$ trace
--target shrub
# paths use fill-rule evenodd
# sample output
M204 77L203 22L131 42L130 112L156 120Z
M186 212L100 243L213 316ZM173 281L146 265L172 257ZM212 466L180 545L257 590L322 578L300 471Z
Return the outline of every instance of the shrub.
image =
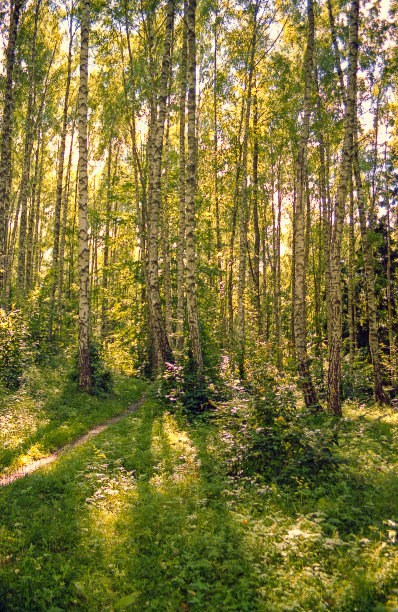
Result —
M20 312L16 310L9 312L0 309L0 381L8 390L15 390L20 386L23 370L26 364L29 362L31 355L28 342L28 336L25 324Z
M252 404L245 408L231 406L229 416L224 414L222 419L231 433L233 442L229 447L227 463L231 472L249 476L256 474L260 474L280 483L293 484L299 479L313 480L324 473L330 473L331 468L337 464L335 449L337 438L337 424L333 418L325 414L315 415L278 406L277 398L266 395L252 399Z

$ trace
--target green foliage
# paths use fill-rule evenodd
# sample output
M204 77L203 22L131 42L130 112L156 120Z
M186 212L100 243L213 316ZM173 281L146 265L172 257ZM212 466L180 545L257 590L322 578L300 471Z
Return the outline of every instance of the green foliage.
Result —
M0 472L19 468L34 459L39 459L58 448L73 441L92 427L124 411L140 394L143 386L137 380L115 374L115 393L108 396L89 396L78 391L75 384L68 380L70 362L67 356L63 353L47 361L45 365L32 364L24 371L24 383L18 391L0 396Z
M31 353L28 342L28 335L26 326L20 312L16 310L8 312L0 309L0 381L8 390L16 390L20 385L24 366L30 361Z
M192 416L203 414L211 407L209 400L212 393L209 387L209 381L203 376L198 375L195 363L191 355L182 366L168 364L167 366L157 378L154 385L155 397L163 402L165 406L173 411L179 409Z
M349 357L347 354L342 361L342 380L341 391L343 399L353 399L362 400L371 399L373 392L373 371L369 353L366 349L361 349L355 357L354 362L353 376L350 375L349 364Z
M192 418L212 419L215 403L225 395L226 389L225 384L220 376L215 373L215 367L205 362L205 372L199 374L190 349L181 366L168 364L166 368L158 376L154 385L154 397L162 401L169 410L181 410Z
M311 481L330 473L338 463L335 452L338 422L324 414L316 415L298 412L290 408L286 401L285 407L280 407L273 397L274 392L262 389L263 394L237 406L235 401L227 405L222 417L224 423L226 418L232 441L227 459L230 472L244 476L260 474L275 482L289 484L295 486L298 481L303 479Z
M297 475L296 486L287 486L267 476L230 476L224 466L225 447L230 445L232 411L220 404L217 422L190 422L184 415L172 415L149 400L140 409L80 447L64 455L53 466L0 489L0 602L10 612L24 609L41 610L74 609L85 611L131 609L161 612L226 610L244 612L290 610L348 612L355 610L389 612L397 607L396 586L398 575L396 543L398 529L397 498L397 416L393 411L380 413L370 405L347 404L335 452L342 461L333 478L325 477L311 482ZM236 410L241 412L247 396L235 388ZM86 397L98 407L112 401ZM82 396L75 392L70 398L83 408ZM257 408L260 417L265 406L259 401ZM127 381L121 397L128 397Z
M105 363L102 349L99 344L91 341L90 344L90 369L92 380L92 394L98 396L111 394L113 391L113 384L112 373ZM79 364L79 356L77 352L74 358L74 363L73 368L70 374L70 380L77 383L79 379L79 372L78 368Z

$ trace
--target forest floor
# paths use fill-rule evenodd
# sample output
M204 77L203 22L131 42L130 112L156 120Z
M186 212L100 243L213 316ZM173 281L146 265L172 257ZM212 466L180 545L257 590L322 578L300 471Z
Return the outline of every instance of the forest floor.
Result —
M0 477L0 487L8 485L22 478L55 461L64 453L72 450L88 441L92 437L97 435L106 429L111 425L116 423L129 414L136 411L142 403L144 399L140 399L134 404L130 404L128 410L116 416L109 419L103 423L92 428L88 432L76 439L72 442L61 447L43 458L33 459L27 462L23 461L22 466L14 470L9 467L6 470L6 475Z
M243 442L233 442L248 419L239 420L250 403L243 396L219 405L212 419L192 421L179 413L173 414L150 395L138 408L80 445L60 455L57 461L0 489L0 610L42 610L48 612L67 610L245 611L331 610L388 611L398 610L398 416L396 410L380 409L371 404L346 403L334 454L337 461L314 479L298 464L285 480L281 476L284 464L271 466L276 476L242 470ZM0 407L0 468L6 473L75 440L99 423L127 410L144 392L144 383L120 376L115 397L90 399L61 384L59 372L35 372L22 390L2 400ZM274 419L282 427L285 416Z

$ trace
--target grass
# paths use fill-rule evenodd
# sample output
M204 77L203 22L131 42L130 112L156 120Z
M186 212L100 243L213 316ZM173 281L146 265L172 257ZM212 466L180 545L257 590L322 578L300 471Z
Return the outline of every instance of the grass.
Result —
M19 468L32 461L46 456L58 448L73 441L94 426L126 410L129 404L137 399L142 392L143 384L137 381L132 384L127 377L116 375L117 393L100 398L78 393L75 383L68 382L69 363L58 360L43 368L32 366L26 374L23 386L16 393L4 392L0 397L0 476Z
M398 462L397 413L390 410L347 403L339 434L338 463L329 475L310 479L298 470L289 484L257 475L232 475L228 448L227 421L222 417L210 423L191 423L183 416L171 414L149 399L141 408L78 448L62 456L55 464L0 490L0 610L42 610L48 612L64 610L248 611L329 610L392 611L398 608L398 556ZM136 385L124 382L126 397L128 384L132 385L131 393L137 393Z

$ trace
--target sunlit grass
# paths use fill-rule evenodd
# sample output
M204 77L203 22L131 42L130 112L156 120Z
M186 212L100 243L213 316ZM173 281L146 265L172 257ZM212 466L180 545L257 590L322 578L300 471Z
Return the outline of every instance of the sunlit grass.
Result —
M397 462L395 424L355 414L354 407L342 424L337 452L343 463L330 478L309 483L299 472L291 487L257 477L244 477L229 474L224 462L226 429L214 424L196 425L160 409L153 401L147 401L139 410L42 471L0 491L0 601L6 601L6 610L102 610L211 611L364 610L393 611L397 606L398 559L396 537L398 529L397 484Z
M0 401L0 475L6 475L25 466L31 462L44 457L87 432L90 428L127 409L129 403L134 402L142 392L143 385L137 381L133 384L125 377L117 377L118 390L117 394L102 398L92 397L78 392L75 385L68 381L68 362L63 362L54 367L39 368L33 365L26 374L24 384L20 390L14 393L4 393Z

